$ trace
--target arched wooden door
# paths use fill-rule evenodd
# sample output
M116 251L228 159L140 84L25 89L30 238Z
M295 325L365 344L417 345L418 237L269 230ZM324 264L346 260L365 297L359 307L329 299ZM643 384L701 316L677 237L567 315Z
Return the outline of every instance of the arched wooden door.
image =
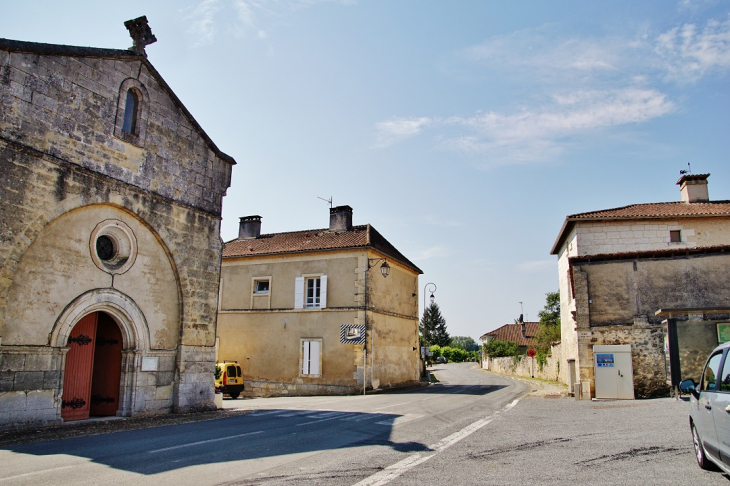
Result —
M119 391L121 372L121 362L122 338L120 330L111 317L101 311L84 316L70 333L67 345L70 349L66 357L61 415L64 421L88 419L90 415L115 415L119 405Z

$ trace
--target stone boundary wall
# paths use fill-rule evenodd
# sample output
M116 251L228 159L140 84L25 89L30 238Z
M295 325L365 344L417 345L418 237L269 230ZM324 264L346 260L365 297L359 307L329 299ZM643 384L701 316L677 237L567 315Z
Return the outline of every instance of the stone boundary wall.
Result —
M245 389L242 396L247 397L267 397L290 396L307 396L330 395L352 395L358 393L362 393L362 388L351 386L322 385L314 384L292 383L257 381L244 381Z
M541 370L536 358L531 358L527 356L492 358L484 357L481 364L482 369L505 375L536 378L554 381L559 381L561 352L559 346L553 346L552 351L552 356L547 356L547 362Z

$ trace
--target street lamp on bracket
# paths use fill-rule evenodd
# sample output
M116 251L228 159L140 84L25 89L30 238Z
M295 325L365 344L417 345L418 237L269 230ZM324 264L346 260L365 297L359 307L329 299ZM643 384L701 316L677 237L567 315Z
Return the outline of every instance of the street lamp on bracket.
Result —
M437 286L433 283L427 283L424 287L424 292L423 296L424 300L423 308L424 316L425 318L426 304L426 295L428 291L429 286L433 286L431 292L429 299L432 305L435 301L434 293L437 289ZM425 329L424 325L424 334L423 338L426 345L426 349L423 354L423 372L424 376L428 376L427 373L426 363L428 354L428 350L430 347L430 343L426 340Z
M367 277L369 270L376 266L379 262L383 262L380 266L381 275L385 278L387 278L390 272L390 268L386 258L367 258L367 268L365 272L365 289L364 296L365 302L364 309L365 331L367 335L368 324L367 320L368 304L368 277ZM367 337L363 346L363 395L366 395L366 381L367 359ZM371 331L371 354L372 358L371 369L371 384L372 382L372 376L374 365L374 353L372 339L373 341L373 334Z
M388 277L390 271L390 267L387 262L387 258L375 258L373 259L368 259L368 270L374 267L377 263L381 261L383 262L380 268L381 274L384 278Z

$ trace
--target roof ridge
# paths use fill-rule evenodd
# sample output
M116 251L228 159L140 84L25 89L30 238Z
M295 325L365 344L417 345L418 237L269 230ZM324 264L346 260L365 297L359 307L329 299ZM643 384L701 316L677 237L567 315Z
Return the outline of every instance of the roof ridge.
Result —
M230 243L236 241L250 241L260 239L267 237L272 237L282 235L289 235L305 233L315 233L319 232L331 234L335 234L344 233L358 229L363 228L368 225L353 225L352 229L344 232L331 232L328 228L310 229L300 230L269 233L261 234L260 237L247 239L238 237L228 241L224 242L224 244Z
M647 206L678 205L682 205L688 207L703 205L717 205L730 203L730 200L715 200L713 201L704 201L692 202L676 201L660 202L636 203L623 206L602 209L577 213L571 214L567 216L569 218L577 216L582 216L599 213L603 213L638 207Z

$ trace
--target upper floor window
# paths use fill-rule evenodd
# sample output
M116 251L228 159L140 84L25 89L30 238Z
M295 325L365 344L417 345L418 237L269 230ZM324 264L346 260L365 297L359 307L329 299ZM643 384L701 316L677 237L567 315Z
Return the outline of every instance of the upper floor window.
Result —
M295 308L299 309L306 308L325 308L327 300L327 275L306 275L295 279Z
M265 279L261 279L259 280L255 280L254 283L254 293L257 294L266 294L269 292L270 286L270 282L268 279L264 280Z
M681 241L681 230L670 230L669 234L671 243L680 243Z
M122 129L125 132L132 135L136 135L139 103L139 98L134 89L129 89L127 93L125 105L124 119Z
M321 300L321 280L318 276L314 278L306 278L306 299L305 303L306 307L319 307Z
M144 146L149 108L149 95L144 85L137 80L132 78L128 78L122 82L119 90L116 121L115 120L114 135L123 140L141 147Z

